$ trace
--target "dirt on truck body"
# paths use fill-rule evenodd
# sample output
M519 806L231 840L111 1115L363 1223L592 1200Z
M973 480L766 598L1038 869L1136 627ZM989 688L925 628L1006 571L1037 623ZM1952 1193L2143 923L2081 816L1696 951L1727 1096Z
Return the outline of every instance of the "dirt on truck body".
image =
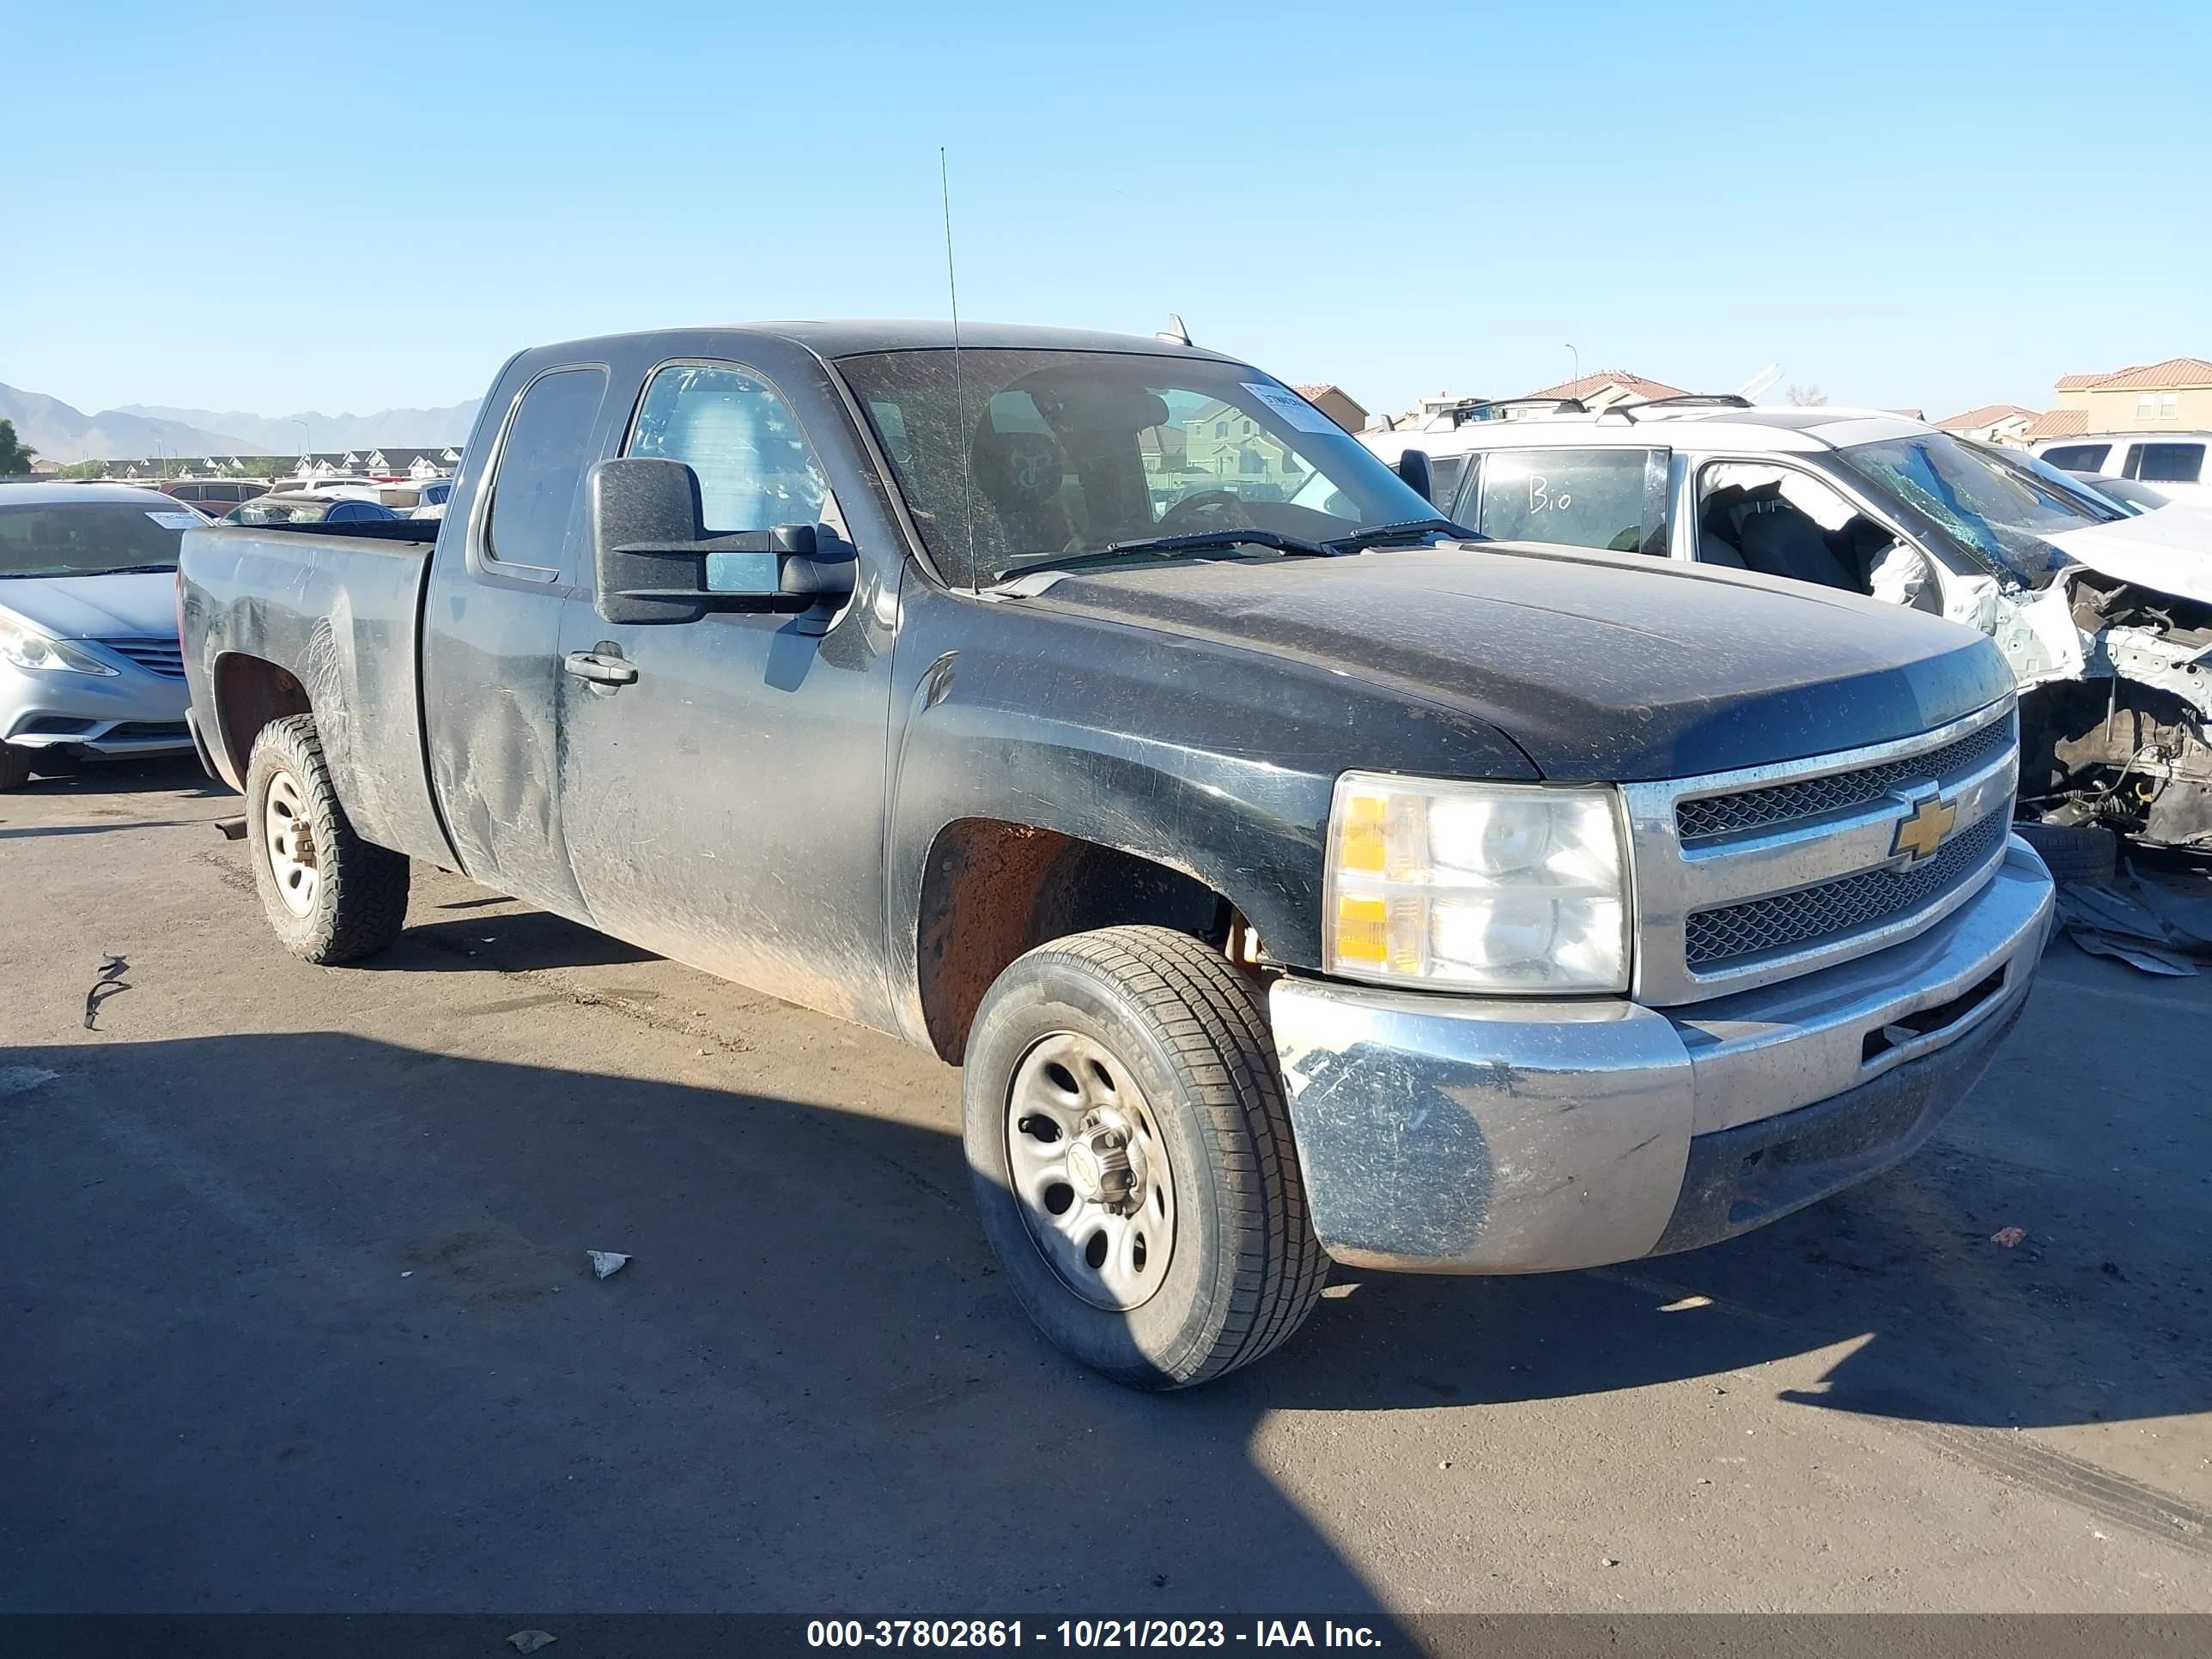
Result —
M1330 1261L1439 1273L1553 1272L1691 1248L1751 1229L1863 1179L1921 1146L2020 1019L2054 911L2049 873L2008 831L2021 760L2013 674L1990 640L1937 618L1764 576L1482 541L1291 389L1244 362L1176 342L1006 327L849 322L684 330L582 341L520 353L493 384L441 521L208 528L186 533L180 599L196 736L210 769L243 790L256 887L278 939L307 961L340 963L381 951L403 926L411 859L441 866L645 948L887 1032L962 1066L965 1147L981 1221L1015 1294L1049 1340L1105 1376L1144 1389L1202 1383L1284 1344L1316 1305Z

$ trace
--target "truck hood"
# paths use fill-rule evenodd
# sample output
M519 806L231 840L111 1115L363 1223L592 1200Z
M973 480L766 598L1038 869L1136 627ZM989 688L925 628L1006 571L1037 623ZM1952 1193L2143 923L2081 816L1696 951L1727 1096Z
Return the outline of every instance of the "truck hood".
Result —
M1224 645L1368 682L1408 699L1443 705L1486 722L1513 739L1547 778L1627 782L1729 770L1915 735L2011 693L2014 678L1990 641L1965 628L1864 599L1782 581L1625 555L1486 544L1275 562L1219 561L1067 574L1021 604Z
M2136 516L2046 536L2045 539L2076 562L2112 579L2212 605L2212 512L2176 502Z
M173 573L143 572L120 574L0 579L0 605L51 635L64 639L173 637L177 632L176 580Z

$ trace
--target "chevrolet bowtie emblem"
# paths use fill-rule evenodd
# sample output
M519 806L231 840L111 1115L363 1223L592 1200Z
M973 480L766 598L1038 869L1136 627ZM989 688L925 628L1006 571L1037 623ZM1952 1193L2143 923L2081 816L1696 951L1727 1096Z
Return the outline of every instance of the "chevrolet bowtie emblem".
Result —
M1918 801L1911 814L1897 823L1892 845L1892 855L1907 855L1910 863L1917 864L1933 855L1956 823L1957 806L1932 795Z

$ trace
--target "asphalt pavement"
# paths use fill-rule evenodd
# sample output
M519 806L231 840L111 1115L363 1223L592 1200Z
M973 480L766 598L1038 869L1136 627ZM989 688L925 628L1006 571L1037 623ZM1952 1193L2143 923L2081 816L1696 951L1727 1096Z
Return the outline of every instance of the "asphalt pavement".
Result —
M1219 1611L2212 1610L2212 978L2154 979L2055 946L2025 1020L1980 1086L1911 1163L1840 1198L1718 1249L1614 1270L1502 1281L1339 1274L1306 1331L1270 1360L1202 1392L1148 1398L1091 1379L1041 1345L996 1276L967 1204L955 1073L896 1042L744 991L419 866L408 935L374 965L319 970L284 956L263 922L240 844L213 827L241 806L185 763L88 769L0 798L0 1611L743 1611L1179 1616ZM633 1258L599 1281L587 1250Z

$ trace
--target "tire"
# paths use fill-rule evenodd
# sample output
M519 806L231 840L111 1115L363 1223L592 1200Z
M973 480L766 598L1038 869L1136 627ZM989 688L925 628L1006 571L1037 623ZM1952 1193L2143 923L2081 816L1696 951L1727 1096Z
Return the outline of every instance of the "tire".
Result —
M985 996L969 1036L963 1081L963 1138L984 1231L1024 1309L1048 1340L1087 1367L1127 1386L1161 1390L1201 1384L1265 1356L1297 1330L1322 1294L1328 1261L1312 1231L1261 988L1198 939L1156 927L1121 927L1073 935L1030 951L1007 968ZM1130 1129L1116 1188L1110 1141L1117 1123ZM1125 1215L1083 1197L1077 1185L1102 1189Z
M248 842L256 885L273 930L292 954L313 963L332 965L361 960L387 949L404 927L410 867L405 855L366 842L354 831L332 787L313 716L295 715L271 723L258 735L252 750L246 786Z
M2015 823L2013 830L2039 854L2055 881L2094 884L2110 882L2117 875L2118 841L2114 832L2098 825L2065 825L2031 822Z
M0 742L0 790L16 788L28 781L32 775L30 751Z

